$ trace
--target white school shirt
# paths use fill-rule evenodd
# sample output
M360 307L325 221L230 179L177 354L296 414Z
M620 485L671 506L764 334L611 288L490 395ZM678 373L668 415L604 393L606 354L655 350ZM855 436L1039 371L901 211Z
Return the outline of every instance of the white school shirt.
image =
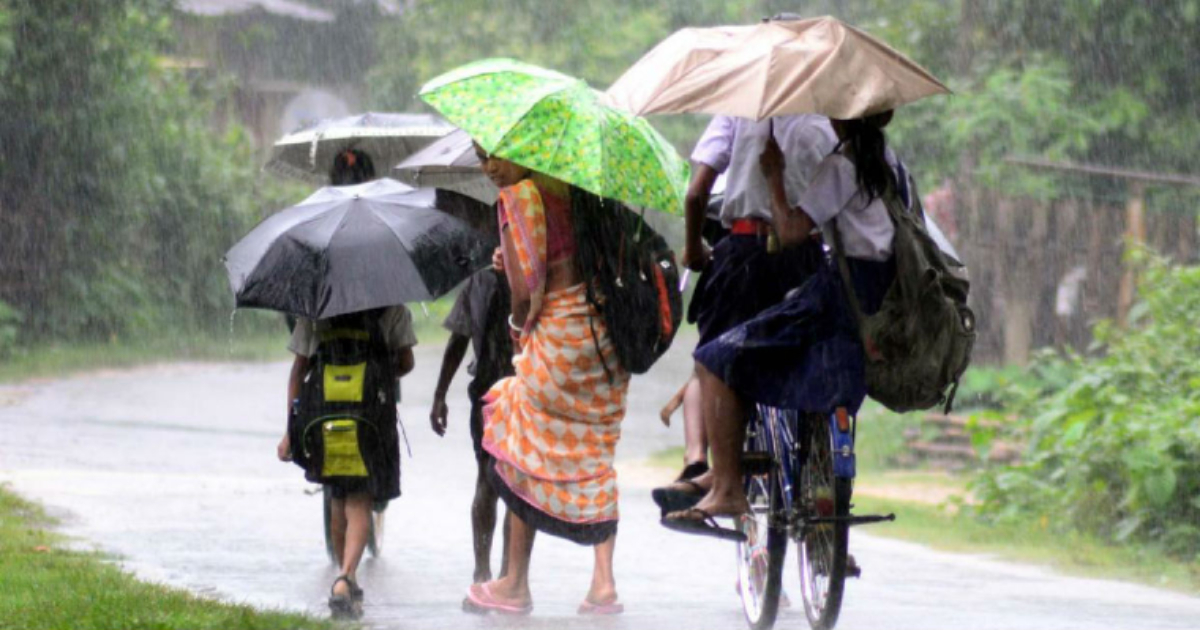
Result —
M808 188L801 194L794 196L789 190L788 201L793 207L798 206L818 225L825 234L830 234L830 221L836 218L846 257L885 262L891 257L894 228L882 197L867 202L866 194L859 190L854 163L841 153L832 153L822 161ZM885 156L894 173L897 169L897 160L889 149ZM828 237L824 240L832 247L835 239Z
M782 116L758 122L747 119L724 116L714 117L692 153L692 161L707 164L719 173L726 173L725 196L720 215L723 225L729 227L736 219L757 218L768 222L772 220L770 192L758 162L772 128L785 157L785 188L792 187L802 192L821 161L836 146L836 137L827 119L823 116L807 115Z
M727 170L730 161L734 136L735 119L728 116L719 115L713 117L693 149L690 158L693 163L705 164L718 173L723 173Z

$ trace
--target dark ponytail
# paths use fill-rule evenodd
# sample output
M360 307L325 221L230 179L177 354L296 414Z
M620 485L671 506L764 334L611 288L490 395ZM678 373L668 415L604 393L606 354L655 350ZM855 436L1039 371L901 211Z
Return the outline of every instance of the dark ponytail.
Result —
M336 186L352 185L371 181L376 178L376 174L372 159L368 153L358 149L347 149L338 153L335 157L329 175L331 185Z
M882 129L890 121L892 114L890 110L883 113L857 119L841 121L844 126L843 145L848 145L850 149L850 158L855 165L858 187L866 193L871 200L881 197L890 185L894 184L894 176L886 159L886 140Z

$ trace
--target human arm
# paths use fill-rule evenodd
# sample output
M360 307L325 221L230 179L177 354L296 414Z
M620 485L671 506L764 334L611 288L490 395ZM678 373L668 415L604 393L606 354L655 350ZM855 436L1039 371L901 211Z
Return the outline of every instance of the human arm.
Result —
M686 236L681 264L694 271L701 271L711 256L709 248L702 239L702 233L705 222L707 208L712 188L719 174L727 169L732 158L732 148L736 124L733 118L726 116L715 116L709 123L690 156L694 168L685 199L685 218Z
M772 223L781 246L785 247L801 243L809 238L815 226L814 222L801 206L793 206L789 203L784 183L785 158L775 138L770 137L759 159L760 167L768 184L771 202Z
M415 359L411 346L401 348L394 353L395 361L396 378L398 379L410 373L415 368Z
M717 170L705 163L700 162L695 164L685 199L685 217L686 235L682 263L685 267L697 271L702 271L711 256L711 251L701 238L707 208L712 187L718 175Z
M452 334L445 350L438 381L435 388L433 405L430 414L431 427L438 436L444 436L448 422L448 407L445 401L447 391L465 355L470 340L467 336Z
M522 328L530 310L532 297L519 266L509 261L518 261L518 255L510 227L506 225L502 230L501 235L502 245L504 252L504 269L511 293L511 310L512 316L511 323L518 328Z
M287 412L285 417L290 417L293 401L299 397L304 375L308 371L309 358L296 353L291 369L287 389ZM283 437L277 446L277 456L282 461L290 461L292 458L289 432L286 428Z

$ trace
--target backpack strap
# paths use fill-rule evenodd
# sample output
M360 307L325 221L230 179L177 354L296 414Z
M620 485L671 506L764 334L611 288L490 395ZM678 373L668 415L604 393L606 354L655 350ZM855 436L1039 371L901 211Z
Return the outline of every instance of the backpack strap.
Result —
M851 276L845 254L836 217L831 221L832 226L835 255L841 278L844 293L851 308L863 347L868 360L876 360L877 351L874 349L874 345L866 333L865 317L853 285Z
M834 251L842 281L843 289L855 319L866 356L869 361L878 361L883 359L873 341L866 332L866 318L855 291L845 254L837 218L831 220L833 235ZM881 198L888 210L888 215L894 226L898 219L899 214L904 211L904 202L896 188L896 181L894 177L888 177L888 185Z

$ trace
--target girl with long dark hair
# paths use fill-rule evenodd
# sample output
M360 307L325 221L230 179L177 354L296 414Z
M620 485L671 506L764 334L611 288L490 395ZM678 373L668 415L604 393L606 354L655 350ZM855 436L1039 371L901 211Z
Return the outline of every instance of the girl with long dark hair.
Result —
M498 579L470 586L463 609L483 613L529 614L533 606L529 585L529 569L534 537L538 531L594 548L594 570L591 586L578 608L579 614L613 614L622 612L613 575L613 555L618 522L616 473L612 465L624 415L629 376L620 366L603 320L590 299L574 225L578 214L593 211L601 199L558 180L487 153L475 147L484 172L500 189L498 208L504 267L511 291L511 316L507 318L514 344L514 375L497 382L485 396L483 446L493 460L487 477L508 508L508 571Z

